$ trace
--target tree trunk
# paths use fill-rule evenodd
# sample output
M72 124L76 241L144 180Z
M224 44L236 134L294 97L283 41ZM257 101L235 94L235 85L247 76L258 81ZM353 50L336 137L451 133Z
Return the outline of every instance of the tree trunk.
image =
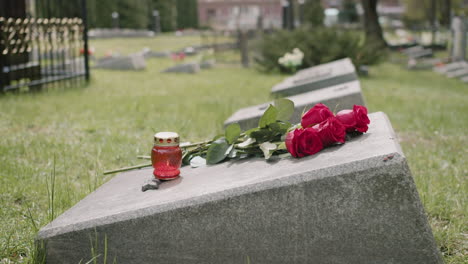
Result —
M370 44L374 44L382 46L386 46L386 43L383 37L383 32L378 20L377 5L378 0L362 0L362 4L364 11L364 25L366 37L366 42Z
M443 11L442 15L442 19L441 23L448 28L450 28L451 18L451 0L444 0L446 1L442 1L443 5L442 7Z

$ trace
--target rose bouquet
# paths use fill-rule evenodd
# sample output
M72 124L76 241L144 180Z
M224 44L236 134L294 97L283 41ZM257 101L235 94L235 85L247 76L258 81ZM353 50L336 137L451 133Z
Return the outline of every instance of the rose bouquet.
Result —
M295 72L298 67L302 65L302 62L304 57L304 53L300 50L298 48L294 48L291 54L288 52L278 59L278 63L282 66L292 71L293 72Z
M287 153L297 158L312 155L329 146L345 143L347 134L351 136L367 132L370 121L367 114L367 110L364 106L354 105L353 109L339 111L336 116L328 107L321 103L317 104L304 114L301 119L301 123L294 125L288 122L294 110L294 105L292 101L285 99L278 99L268 108L260 119L258 127L242 132L238 124L232 124L227 127L224 134L216 136L213 140L188 146L180 145L184 150L183 160L184 164L189 164L195 167L206 164L215 164L227 159L244 158L254 156L262 156L266 159L270 159L273 155Z
M353 109L341 110L336 115L326 106L320 103L315 105L302 116L300 124L292 124L288 122L294 112L294 103L287 99L277 99L267 109L259 120L258 127L242 132L238 123L228 125L223 134L218 135L211 140L195 143L183 143L179 145L183 152L182 159L183 164L198 167L208 164L215 164L230 159L240 159L258 156L263 157L268 160L274 155L291 155L296 158L315 154L326 147L345 143L347 137L367 132L370 121L367 114L367 110L365 106L354 105ZM107 172L105 174L150 166L151 163Z

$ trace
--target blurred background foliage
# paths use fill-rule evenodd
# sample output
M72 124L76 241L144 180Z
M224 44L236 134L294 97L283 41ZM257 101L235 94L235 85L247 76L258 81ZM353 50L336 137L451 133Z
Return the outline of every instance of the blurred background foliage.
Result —
M289 52L295 48L299 48L304 54L303 64L301 65L301 69L343 58L349 57L358 69L362 65L372 65L378 63L387 53L377 46L373 46L365 43L362 32L350 30L341 30L337 28L328 28L322 27L316 28L306 27L302 27L293 31L278 31L272 34L264 36L257 46L258 54L256 61L260 66L261 70L266 71L273 71L288 72L289 69L285 68L278 63L278 58Z

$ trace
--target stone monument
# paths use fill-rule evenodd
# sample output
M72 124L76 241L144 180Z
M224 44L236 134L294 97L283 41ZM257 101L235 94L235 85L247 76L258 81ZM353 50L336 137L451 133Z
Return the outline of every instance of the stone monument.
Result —
M467 27L465 19L462 17L455 17L452 19L452 23L451 27L453 36L452 60L453 61L462 61L466 59L467 37Z
M354 138L342 145L325 149L316 155L299 159L283 158L268 162L260 158L235 161L197 169L184 167L178 180L162 183L159 190L141 191L142 184L152 177L152 169L147 169L119 174L40 230L37 240L46 247L46 263L84 263L96 256L98 263L104 256L119 263L269 263L336 263L359 264L374 263L429 264L442 262L410 171L395 134L385 114L375 113L370 115L371 122L368 133Z
M294 102L295 107L295 111L290 120L289 121L293 123L299 123L301 119L302 113L306 111L318 103L322 103L328 106L333 111L339 111L345 109L352 109L353 105L365 105L361 90L359 81L355 81L346 83L297 95L288 97L287 98ZM274 102L270 102L265 104L244 108L237 111L225 121L225 126L232 123L238 123L244 131L258 126L259 121L264 112L270 104Z
M354 66L349 58L343 59L305 69L300 71L292 77L287 78L282 82L276 85L272 89L272 94L276 96L288 96L306 92L344 83L359 79Z

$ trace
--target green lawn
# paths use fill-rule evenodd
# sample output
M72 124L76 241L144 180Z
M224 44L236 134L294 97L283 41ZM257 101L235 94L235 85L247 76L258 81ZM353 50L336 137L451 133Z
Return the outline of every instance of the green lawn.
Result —
M223 65L196 75L176 75L159 73L163 68L175 64L169 59L148 60L148 69L141 72L120 72L93 70L89 87L30 94L0 96L0 249L0 263L28 261L32 259L32 243L36 230L73 205L111 177L101 175L104 170L142 163L135 156L147 154L151 148L153 133L165 130L178 131L185 142L210 138L221 132L223 121L237 109L269 100L269 89L285 76L265 74L231 65ZM466 202L468 165L464 160L467 154L468 108L468 86L456 80L450 80L429 71L409 72L394 64L386 63L371 68L371 77L362 79L364 93L370 112L383 111L388 114L399 136L439 246L447 263L468 263L467 206ZM91 41L91 45L97 48L97 54L104 54L109 48L124 53L138 51L147 46L157 50L175 49L199 42L199 38L166 36L153 39ZM55 191L52 199L52 184Z

